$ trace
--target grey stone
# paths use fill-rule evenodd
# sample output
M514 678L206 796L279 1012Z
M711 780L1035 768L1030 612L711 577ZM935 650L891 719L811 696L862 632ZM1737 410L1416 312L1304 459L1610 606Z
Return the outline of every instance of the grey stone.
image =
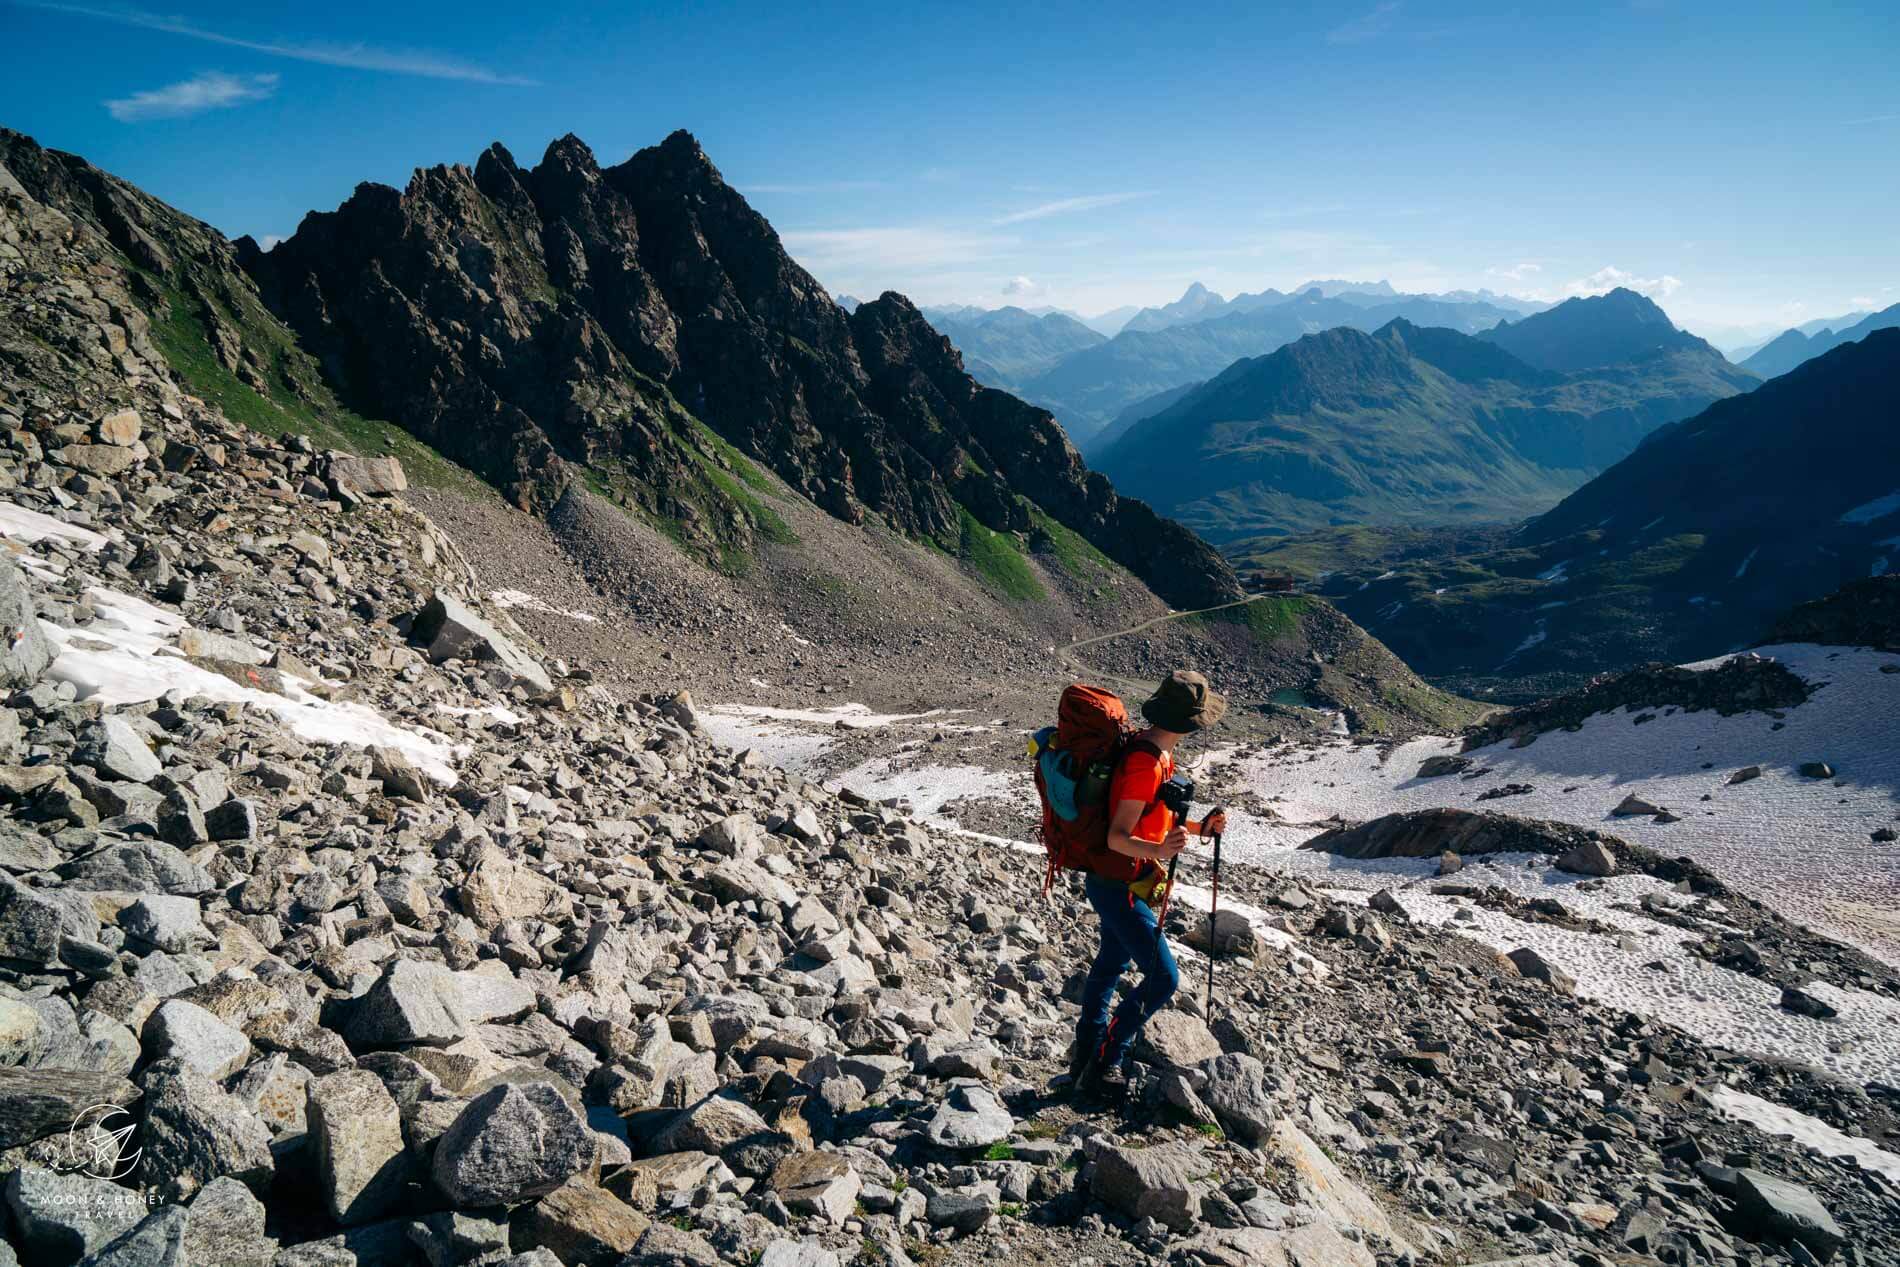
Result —
M1186 1012L1171 1008L1162 1010L1149 1017L1137 1042L1135 1052L1137 1059L1165 1068L1189 1068L1220 1055L1223 1050L1204 1022Z
M436 1145L431 1174L437 1187L456 1204L476 1206L510 1204L549 1193L594 1163L596 1144L583 1118L561 1093L547 1082L504 1083L470 1101Z
M349 1039L355 1047L371 1047L418 1043L445 1045L465 1037L470 1024L453 972L441 964L400 958L389 964L381 978L356 1005L349 1023Z
M21 1001L0 997L0 1066L16 1066L34 1064L49 1042L49 1027L38 1010Z
M1798 1242L1812 1251L1817 1258L1826 1261L1846 1242L1846 1235L1827 1209L1811 1191L1804 1187L1753 1169L1742 1169L1737 1172L1737 1187L1734 1195L1741 1215L1778 1239Z
M195 897L147 893L120 914L119 926L128 936L145 945L173 953L181 953L215 944L216 939L203 924L201 908Z
M60 908L46 897L4 874L0 874L0 958L41 966L54 964L59 959L63 923Z
M1558 870L1594 877L1607 877L1616 873L1616 858L1607 847L1598 841L1584 841L1559 856L1554 863Z
M332 481L360 494L375 496L389 496L406 490L408 486L405 473L398 459L392 456L368 458L333 451L329 455L329 476Z
M409 1236L413 1220L399 1217L348 1229L337 1235L280 1248L271 1267L411 1267L416 1262L415 1247ZM490 1260L468 1258L445 1260L444 1267L462 1267L463 1263L483 1262L483 1267L489 1267Z
M821 1152L804 1152L790 1155L775 1167L770 1178L772 1188L792 1211L822 1218L834 1226L841 1226L854 1212L863 1180L847 1159L837 1153Z
M252 1050L251 1042L244 1034L204 1008L180 998L162 1003L144 1027L146 1043L158 1059L175 1058L209 1079L219 1080L237 1072L247 1063Z
M650 1225L650 1219L582 1175L535 1202L518 1222L523 1234L514 1242L517 1248L538 1248L550 1253L557 1262L573 1267L615 1267Z
M201 894L215 886L212 876L173 845L150 841L107 845L96 852L63 864L55 870L58 875L81 888L142 893Z
M939 1147L965 1149L985 1147L1005 1140L1014 1128L1014 1119L993 1091L985 1085L966 1081L953 1083L925 1128L928 1138Z
M664 1221L651 1224L618 1267L722 1267L723 1260L713 1246L695 1233L674 1227Z
M174 845L188 847L204 843L211 838L204 816L194 796L184 787L175 787L165 795L158 808L156 818L159 834L166 841Z
M182 1242L185 1265L215 1264L219 1267L270 1267L277 1251L277 1243L265 1234L266 1208L239 1180L219 1177L203 1187L190 1204Z
M411 639L423 647L432 662L439 663L451 659L486 661L494 663L520 683L542 693L552 691L552 681L539 663L522 651L471 608L452 595L438 590L418 613L412 627Z
M781 1238L769 1243L758 1260L757 1267L840 1267L840 1260L836 1254L815 1240L796 1240Z
M105 1179L82 1173L59 1173L34 1164L17 1169L6 1182L5 1198L14 1231L30 1263L68 1264L103 1246L140 1222L148 1212L138 1193Z
M1199 1177L1209 1172L1208 1162L1191 1146L1171 1141L1145 1148L1126 1148L1096 1136L1085 1145L1089 1159L1088 1185L1092 1195L1135 1219L1152 1218L1176 1231L1187 1231L1199 1217L1204 1184Z
M1207 1082L1199 1094L1227 1132L1245 1143L1258 1144L1270 1135L1291 1094L1290 1084L1256 1058L1244 1053L1223 1053L1206 1064Z
M169 1201L185 1201L221 1175L235 1178L256 1191L264 1190L274 1170L269 1130L249 1107L182 1062L174 1059L157 1062L144 1072L144 1109L139 1134L141 1181Z
M1551 964L1532 948L1522 947L1506 953L1505 957L1514 965L1522 976L1546 982L1559 993L1570 994L1575 993L1575 983L1573 979Z
M118 1074L60 1069L28 1069L0 1068L0 1148L12 1148L69 1131L83 1110L103 1103L133 1109L139 1101L139 1088Z
M993 1217L1000 1203L994 1185L981 1184L968 1191L938 1191L928 1196L925 1217L933 1225L966 1234L979 1230Z
M798 903L799 895L788 883L756 864L734 858L717 866L706 873L705 882L712 892L724 902L754 901L770 909L774 906L792 907Z
M107 715L86 728L80 735L80 743L74 754L77 762L94 768L105 778L139 784L148 783L163 772L163 766L146 741L122 715Z
M15 689L29 688L39 681L54 657L54 648L42 629L22 569L8 556L0 553L0 686Z
M509 1251L510 1235L507 1223L472 1213L450 1210L431 1213L407 1221L408 1239L423 1255L431 1267L459 1267L462 1263L497 1263Z
M369 1222L397 1205L410 1173L399 1108L379 1078L367 1069L337 1071L308 1083L306 1117L326 1209L336 1222L347 1225Z
M257 802L247 798L232 798L206 812L204 819L208 835L212 841L248 841L256 839L260 833L261 815Z
M654 1151L664 1153L693 1151L718 1155L732 1145L748 1138L770 1132L770 1126L752 1107L741 1100L713 1093L684 1111L667 1126L654 1141Z
M702 846L735 858L748 859L757 857L762 847L763 828L751 815L742 813L729 815L713 822L700 833L699 842Z
M191 1260L185 1256L184 1239L189 1221L189 1214L183 1207L172 1205L156 1210L134 1227L83 1260L80 1267L191 1267Z

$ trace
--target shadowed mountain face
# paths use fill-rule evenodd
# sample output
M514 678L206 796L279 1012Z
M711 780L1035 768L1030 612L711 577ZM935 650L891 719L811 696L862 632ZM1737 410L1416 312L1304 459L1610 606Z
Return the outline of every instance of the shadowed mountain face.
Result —
M1656 427L1694 413L1734 388L1695 350L1643 354L1636 360L1567 374L1532 366L1488 339L1396 320L1370 335L1345 327L1311 335L1266 356L1245 360L1131 426L1096 456L1099 467L1132 495L1143 496L1219 543L1263 533L1304 531L1344 523L1421 525L1518 519L1549 507L1592 475L1629 453Z
M832 514L853 523L874 512L913 537L955 540L964 509L993 530L1028 530L1034 503L1185 607L1238 593L1230 569L1190 533L1123 499L1087 468L1048 413L972 381L952 346L895 293L846 311L785 253L774 230L725 182L690 135L681 132L606 169L577 138L561 138L531 170L492 145L472 169L459 165L420 170L405 191L367 183L334 212L309 214L293 236L266 254L245 239L238 252L269 306L293 328L353 406L396 419L532 508L551 506L579 467L622 462L651 483L666 480L660 435L680 411L702 421Z
M1743 360L1743 367L1765 378L1782 375L1811 359L1844 344L1860 340L1877 330L1900 327L1900 304L1896 304L1841 329L1823 328L1809 332L1799 328L1787 330Z
M1580 680L1592 673L1654 660L1685 661L1729 650L1758 638L1778 613L1862 577L1887 575L1900 563L1900 335L1899 329L1875 332L1686 420L1670 425L1545 514L1488 550L1344 570L1328 578L1322 589L1420 671L1473 690L1500 683L1517 696Z

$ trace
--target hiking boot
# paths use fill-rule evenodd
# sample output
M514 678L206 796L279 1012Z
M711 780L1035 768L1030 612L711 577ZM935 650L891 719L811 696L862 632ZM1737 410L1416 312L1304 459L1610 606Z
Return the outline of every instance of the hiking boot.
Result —
M1067 1074L1069 1086L1079 1085L1091 1064L1099 1053L1105 1034L1105 1026L1086 1025L1078 1028L1072 1049Z
M1091 1064L1083 1075L1080 1087L1081 1094L1087 1099L1104 1102L1118 1101L1126 1097L1129 1084L1127 1074L1119 1064L1106 1064L1098 1061Z

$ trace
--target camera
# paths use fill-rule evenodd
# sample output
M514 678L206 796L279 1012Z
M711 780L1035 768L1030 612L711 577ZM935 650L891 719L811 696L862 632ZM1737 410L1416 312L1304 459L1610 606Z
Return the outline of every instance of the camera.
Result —
M1161 785L1156 798L1172 812L1178 821L1186 821L1195 793L1195 783L1181 774L1176 774Z

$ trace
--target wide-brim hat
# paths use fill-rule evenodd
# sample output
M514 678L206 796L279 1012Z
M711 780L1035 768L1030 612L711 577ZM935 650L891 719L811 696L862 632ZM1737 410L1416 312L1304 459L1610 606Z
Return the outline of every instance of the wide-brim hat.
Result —
M1227 698L1213 691L1204 675L1190 670L1176 670L1160 683L1152 697L1142 704L1142 716L1153 725L1177 733L1191 733L1213 725L1221 719L1227 708Z

